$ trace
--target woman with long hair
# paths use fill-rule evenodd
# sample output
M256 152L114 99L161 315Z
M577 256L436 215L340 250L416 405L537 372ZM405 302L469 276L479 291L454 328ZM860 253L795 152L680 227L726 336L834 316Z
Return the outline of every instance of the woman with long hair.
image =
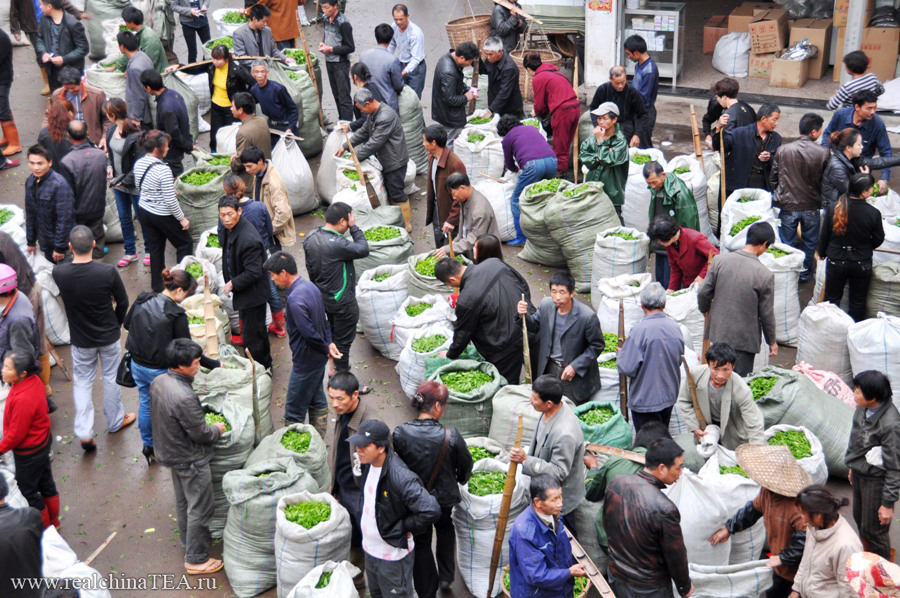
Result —
M874 250L884 242L885 237L881 212L865 200L872 195L875 180L869 173L858 173L850 176L848 193L841 196L837 203L827 208L823 227L819 234L818 249L819 256L827 259L825 287L825 300L836 305L840 304L846 282L850 283L848 313L857 323L865 318L866 301L872 274L872 258Z
M823 173L822 186L822 208L826 209L837 202L840 196L848 192L850 177L857 173L868 173L872 170L878 170L893 166L900 165L900 156L884 158L880 157L866 158L862 156L863 142L860 132L856 129L848 127L840 131L836 131L830 134L829 139L831 155Z
M485 234L478 238L473 248L473 260L476 265L489 258L496 258L504 261L502 253L502 245L500 239L491 234Z
M47 111L47 119L48 125L39 132L38 143L46 148L51 155L52 163L52 168L58 172L62 173L62 159L73 147L68 135L68 126L75 114L75 110L71 102L63 97L58 97L50 101Z
M803 489L795 499L808 524L803 554L789 598L844 598L855 595L847 581L846 564L850 556L863 550L862 544L851 526L839 513L840 509L849 504L848 498L837 498L823 485L812 485Z
M139 212L138 205L139 195L133 171L134 165L144 152L139 142L141 131L128 116L127 104L120 98L110 98L103 107L108 120L115 126L109 126L106 133L107 175L114 194L125 247L125 254L117 263L118 268L125 268L137 260L137 251L134 218ZM149 253L145 251L144 265L149 265Z
M361 62L357 62L350 68L351 81L356 88L369 90L377 101L384 103L384 96L375 85L371 83L372 76L370 70L367 65ZM341 126L345 133L354 132L363 126L367 117L360 111L354 102L353 109L354 120L348 123L342 123Z

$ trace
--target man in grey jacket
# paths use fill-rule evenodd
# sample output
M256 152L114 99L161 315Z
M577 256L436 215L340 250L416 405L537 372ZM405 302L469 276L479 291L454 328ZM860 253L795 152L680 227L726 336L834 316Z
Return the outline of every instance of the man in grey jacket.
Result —
M285 56L281 50L276 47L273 35L268 23L271 13L267 7L261 4L255 4L249 8L247 15L250 22L239 27L232 36L233 40L234 56L260 56L273 57L283 60L292 65L294 60Z
M759 258L775 240L775 231L768 222L756 222L748 229L745 247L738 251L716 256L710 265L707 276L698 291L698 308L703 313L709 313L709 338L712 343L725 342L735 349L738 357L733 370L741 376L747 376L752 372L754 359L760 348L760 339L764 336L771 357L777 356L778 348L775 337L774 292L774 274L759 262Z
M388 49L394 34L393 28L383 22L375 27L376 46L360 53L359 60L368 67L371 74L371 82L381 93L384 100L394 111L399 113L398 97L404 86L401 63Z
M500 234L493 209L487 198L479 191L473 188L468 177L465 172L455 172L446 179L445 186L455 204L459 206L459 229L455 230L456 236L453 240L452 249L457 253L463 254L470 259L474 259L473 251L476 242L480 237L490 234L499 239ZM451 247L449 243L436 249L435 255L438 259L450 254ZM452 230L454 225L448 223Z
M166 374L158 376L150 387L155 458L160 464L171 469L176 501L176 514L181 542L185 551L184 566L188 574L210 574L222 569L223 562L208 555L211 542L209 525L214 509L213 490L209 463L213 455L214 446L225 432L225 424L220 422L210 425L206 425L204 409L192 387L192 382L200 367L201 347L192 341L179 338L170 342L166 349L166 358L169 368Z
M128 115L135 125L147 131L152 128L152 118L149 101L144 86L141 82L140 77L145 70L155 70L153 63L145 53L139 50L139 42L136 36L129 31L122 31L117 34L117 40L120 52L128 57L127 67L125 73L126 82L125 99L128 109Z
M87 137L87 127L82 121L72 120L68 126L68 134L72 144L72 149L61 161L63 167L62 172L72 187L75 199L75 223L87 226L94 235L95 244L92 259L101 259L104 254L105 235L103 218L106 207L106 154L91 144Z

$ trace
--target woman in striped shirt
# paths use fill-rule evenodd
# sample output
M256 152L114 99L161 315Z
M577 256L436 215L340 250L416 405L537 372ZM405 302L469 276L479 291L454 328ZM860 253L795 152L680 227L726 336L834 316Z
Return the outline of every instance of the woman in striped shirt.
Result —
M139 217L144 233L146 248L150 255L151 285L153 292L160 293L163 287L161 274L164 267L166 240L173 244L179 262L186 256L192 254L192 240L189 231L190 223L184 215L175 195L173 173L163 161L169 147L170 136L165 131L151 130L143 134L140 142L146 153L134 165L134 178L137 183L140 194L139 207Z

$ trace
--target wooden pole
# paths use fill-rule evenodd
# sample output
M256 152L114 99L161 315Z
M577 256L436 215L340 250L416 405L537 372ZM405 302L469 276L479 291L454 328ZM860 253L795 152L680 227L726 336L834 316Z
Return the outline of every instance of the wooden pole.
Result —
M602 454L624 458L640 464L645 464L645 455L628 450L602 445L591 444L589 442L584 448L589 452Z
M697 120L696 111L694 105L690 103L691 123L695 154L699 162L702 170L704 168L702 145L701 137Z
M217 357L219 353L217 330L217 323L210 289L209 274L204 271L204 315L206 339L206 344L205 351L208 356L213 357Z
M620 409L625 420L630 421L627 403L628 399L627 376L620 373L619 378L619 385ZM618 342L618 348L620 349L624 346L625 338L624 307L624 300L620 297L619 302Z
M698 422L700 430L705 430L707 424L699 404L697 393L696 383L691 373L689 365L683 354L681 358L686 376L686 381L691 397L693 406Z
M117 534L117 531L113 531L101 545L89 556L87 558L84 562L85 565L90 565L97 556L107 547Z
M449 255L451 259L455 259L456 257L454 253L453 246L452 231L448 233L448 237Z
M311 59L312 55L310 52L305 34L301 25L300 30L300 38L303 49L306 55L306 61L308 73L311 79L316 95L318 103L318 113L320 125L324 130L325 126L325 122L319 89Z
M374 189L369 182L368 182L359 160L354 149L349 135L346 135L347 140L346 141L357 171L361 183L368 193L370 204L374 209L380 206L380 202Z
M711 343L709 337L709 310L704 315L704 326L702 348L703 355L701 357L704 363L706 363L706 354L709 349ZM707 264L707 273L712 261L714 257L713 251L711 250L708 255Z
M516 14L520 15L526 19L534 22L539 25L545 24L540 20L521 9L521 8L510 3L505 0L493 0L493 2L508 9L512 14Z
M62 359L59 355L54 346L45 335L49 348L49 353L54 359L62 371L67 381L71 381L72 380L71 376Z
M473 73L471 87L478 89L479 73L480 58L475 60L473 64ZM468 103L467 114L471 115L474 112L477 100L477 97L473 97Z
M579 126L576 124L573 147L573 181L577 186L579 175L579 168L578 164L579 158ZM578 60L577 51L574 60L573 90L576 92L576 100L578 93L578 81L579 77Z
M527 325L525 320L526 316L522 316L523 340L524 367L525 371L525 380L526 384L531 384L533 380L530 359L530 348L528 340ZM520 300L525 301L525 297L523 293ZM508 381L511 385L514 381Z
M508 519L512 496L515 485L517 463L510 460L498 517L490 565L489 587L486 598L492 598L495 577L498 569ZM521 448L521 443L523 431L523 415L518 415L518 424L514 448Z
M565 531L570 542L573 556L578 563L583 565L588 578L600 594L602 598L615 598L614 594L603 575L598 569L581 545L568 528L564 527Z
M726 200L726 164L725 155L724 132L724 127L719 130L720 142L720 192L718 216L718 232L721 237L722 225L722 213Z

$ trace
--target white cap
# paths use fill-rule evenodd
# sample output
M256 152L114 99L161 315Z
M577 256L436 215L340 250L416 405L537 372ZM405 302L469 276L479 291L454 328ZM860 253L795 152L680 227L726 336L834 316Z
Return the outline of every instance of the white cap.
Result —
M599 105L595 110L591 111L591 114L598 116L600 116L611 113L618 117L620 114L619 108L615 103L607 101Z

